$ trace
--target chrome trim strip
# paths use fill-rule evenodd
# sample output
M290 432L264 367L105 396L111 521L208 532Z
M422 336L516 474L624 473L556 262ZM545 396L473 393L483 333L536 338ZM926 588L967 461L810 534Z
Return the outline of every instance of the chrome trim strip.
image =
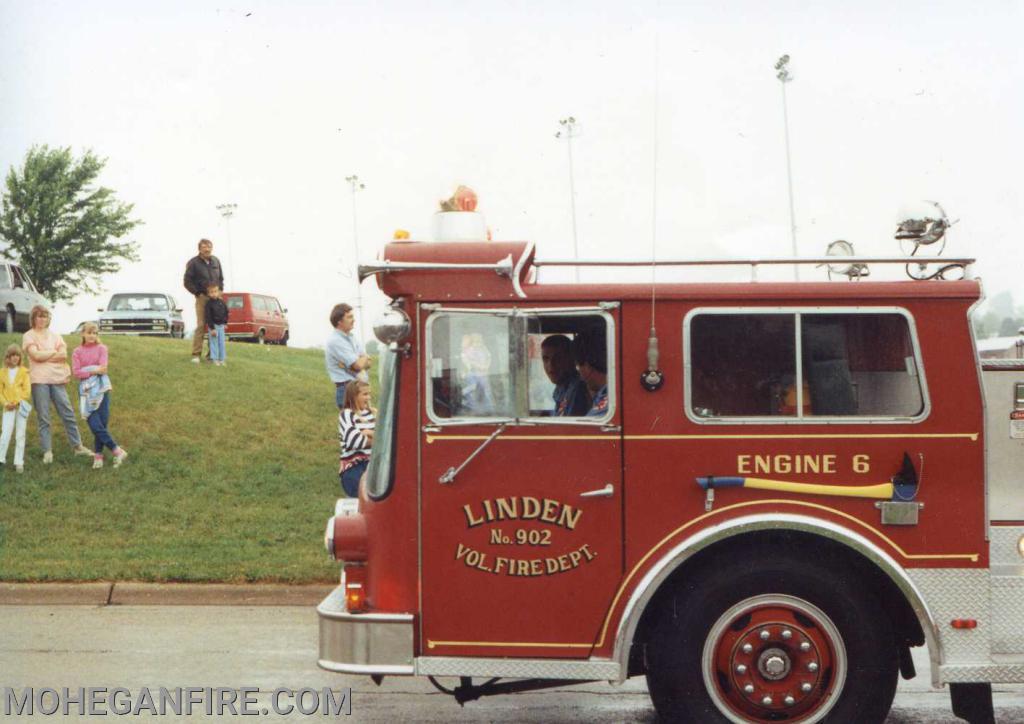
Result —
M513 270L513 262L510 254L496 263L444 263L393 261L385 259L372 264L361 264L357 266L359 282L373 275L404 271L439 271L488 270L495 271L499 276L511 277Z
M652 597L669 576L681 565L699 551L714 544L741 534L765 530L790 530L813 533L843 544L862 555L888 575L909 603L923 630L930 657L933 685L939 686L938 676L944 657L938 630L927 604L920 591L899 564L876 545L862 536L839 525L809 517L790 514L746 516L706 528L680 542L664 555L639 581L630 595L619 621L612 658L619 663L623 676L628 666L630 649L641 618Z
M395 675L410 676L415 675L414 666L410 665L368 665L339 663L319 658L317 663L320 668L336 673L359 675Z
M325 608L324 605L330 597L317 606L317 612L320 617L330 620L355 623L382 623L411 624L414 620L414 616L410 614L353 613Z
M521 273L524 265L533 252L536 244L532 241L527 244L515 265L512 272L511 279L513 289L517 297L524 299L527 297L521 286L520 281Z
M989 450L987 430L987 398L982 369L982 363L972 320L972 316L975 311L985 300L983 287L979 299L969 307L966 318L974 355L975 363L976 380L981 401L982 423L981 429L984 442L983 447L983 481L985 520L985 541L991 541L990 533L991 521L989 505L989 477L988 470Z
M485 658L469 657L428 657L415 658L415 673L419 675L556 679L571 679L583 681L620 681L625 678L617 661L602 659L572 660L558 659Z
M694 307L683 318L683 343L684 413L691 422L707 426L734 425L841 425L918 424L930 417L931 407L930 396L914 317L905 308L892 306L789 306L774 307L750 307L736 306ZM740 314L793 314L795 319L795 334L800 335L800 319L801 315L826 314L898 314L906 319L913 349L915 366L922 402L922 412L916 416L908 417L867 416L815 416L805 417L761 416L704 418L695 415L689 402L692 398L691 325L693 317L704 314L711 315ZM802 368L797 345L797 369ZM797 394L802 400L802 391Z

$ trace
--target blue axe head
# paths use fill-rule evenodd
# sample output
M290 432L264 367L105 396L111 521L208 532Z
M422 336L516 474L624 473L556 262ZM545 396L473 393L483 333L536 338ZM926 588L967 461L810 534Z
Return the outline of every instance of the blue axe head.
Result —
M901 469L898 473L891 478L893 486L893 500L910 501L916 497L919 479L917 471L909 454L905 452Z

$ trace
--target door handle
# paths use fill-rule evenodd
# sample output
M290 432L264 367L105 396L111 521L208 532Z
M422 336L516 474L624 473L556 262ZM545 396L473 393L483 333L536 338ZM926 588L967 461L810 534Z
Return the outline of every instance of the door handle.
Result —
M609 481L603 488L596 490L588 491L580 493L580 497L586 498L601 497L611 497L614 493L614 486Z

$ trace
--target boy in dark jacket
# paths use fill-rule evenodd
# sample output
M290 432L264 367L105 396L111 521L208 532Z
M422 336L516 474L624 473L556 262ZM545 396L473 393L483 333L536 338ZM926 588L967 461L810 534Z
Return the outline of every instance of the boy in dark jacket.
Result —
M220 287L216 284L210 284L207 288L207 299L205 307L205 322L209 333L210 357L214 365L221 366L226 365L226 325L228 321L228 309L221 295Z

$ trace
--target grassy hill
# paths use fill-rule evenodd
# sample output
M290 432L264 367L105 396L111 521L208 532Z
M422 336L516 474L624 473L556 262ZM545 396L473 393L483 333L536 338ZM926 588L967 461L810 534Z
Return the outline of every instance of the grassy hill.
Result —
M226 368L189 363L188 341L110 336L102 339L109 346L112 393L111 432L131 455L120 469L91 470L92 459L71 454L63 428L53 411L54 464L43 466L33 412L27 431L25 473L13 472L13 441L0 482L0 581L116 580L163 581L332 581L338 574L321 546L324 525L340 492L337 475L336 410L321 351L230 343ZM84 443L91 448L92 436L84 420L78 420ZM20 335L0 335L0 349L20 339ZM81 343L78 337L67 336L69 350ZM77 411L77 384L68 388Z

